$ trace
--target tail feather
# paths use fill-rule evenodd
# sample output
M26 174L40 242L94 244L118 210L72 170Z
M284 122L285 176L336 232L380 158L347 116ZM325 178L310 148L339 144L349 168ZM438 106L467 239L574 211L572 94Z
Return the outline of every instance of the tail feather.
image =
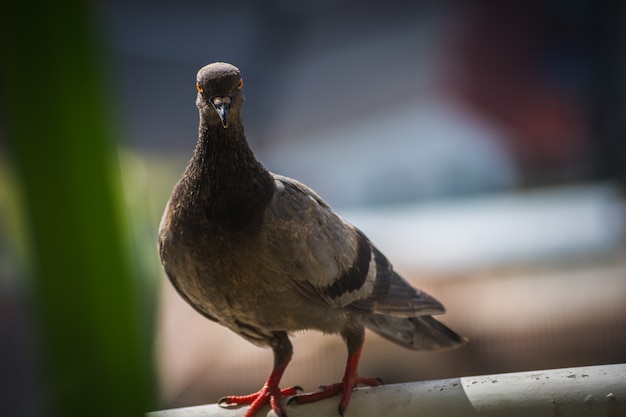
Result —
M451 349L460 347L469 341L455 332L431 316L428 315L408 318L378 314L370 314L362 316L363 324L368 328L383 337L395 343L410 349L417 350L432 350Z

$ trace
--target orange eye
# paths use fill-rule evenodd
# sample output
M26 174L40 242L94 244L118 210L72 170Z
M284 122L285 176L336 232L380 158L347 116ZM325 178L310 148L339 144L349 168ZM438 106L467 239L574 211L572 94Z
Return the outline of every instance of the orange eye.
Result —
M239 83L237 87L238 90L241 90L243 86L243 80L244 79L240 78Z
M200 85L200 83L196 83L196 88L198 92L203 93L204 90L203 89Z

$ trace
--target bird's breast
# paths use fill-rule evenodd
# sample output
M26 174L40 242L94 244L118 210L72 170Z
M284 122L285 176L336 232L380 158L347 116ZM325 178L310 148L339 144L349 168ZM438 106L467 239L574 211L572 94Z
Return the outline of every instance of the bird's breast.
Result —
M343 313L339 311L331 311L326 307L313 303L294 286L294 279L284 270L284 266L272 258L271 254L265 252L260 242L241 242L238 246L222 241L220 245L209 245L203 250L201 245L184 245L185 249L178 249L169 254L167 242L162 252L165 269L173 285L190 304L208 316L216 318L220 323L256 344L262 344L276 331L285 331L289 332L310 329L315 329L332 333L338 331L343 320Z

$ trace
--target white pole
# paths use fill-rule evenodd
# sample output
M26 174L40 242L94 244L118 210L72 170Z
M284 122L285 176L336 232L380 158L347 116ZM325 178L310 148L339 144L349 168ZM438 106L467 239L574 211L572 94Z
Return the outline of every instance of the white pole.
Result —
M401 417L455 417L459 416L554 417L626 417L626 364L618 364L491 375L409 383L357 388L344 417L367 417L378 416ZM147 417L242 417L247 407L227 410L212 404L147 413ZM337 408L339 397L304 405L284 406L288 417L338 417ZM257 417L276 416L267 407Z

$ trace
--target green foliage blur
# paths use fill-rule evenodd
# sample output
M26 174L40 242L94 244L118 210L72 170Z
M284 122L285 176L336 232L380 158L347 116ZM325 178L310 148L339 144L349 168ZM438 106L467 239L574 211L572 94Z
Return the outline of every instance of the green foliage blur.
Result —
M153 376L151 287L137 261L131 238L133 226L126 211L116 139L118 135L107 78L106 55L99 39L94 3L80 0L54 2L36 1L30 2L5 2L0 8L0 98L10 163L19 187L21 213L26 233L27 292L33 307L37 360L41 367L44 415L64 417L79 416L139 416L154 407L154 380Z

